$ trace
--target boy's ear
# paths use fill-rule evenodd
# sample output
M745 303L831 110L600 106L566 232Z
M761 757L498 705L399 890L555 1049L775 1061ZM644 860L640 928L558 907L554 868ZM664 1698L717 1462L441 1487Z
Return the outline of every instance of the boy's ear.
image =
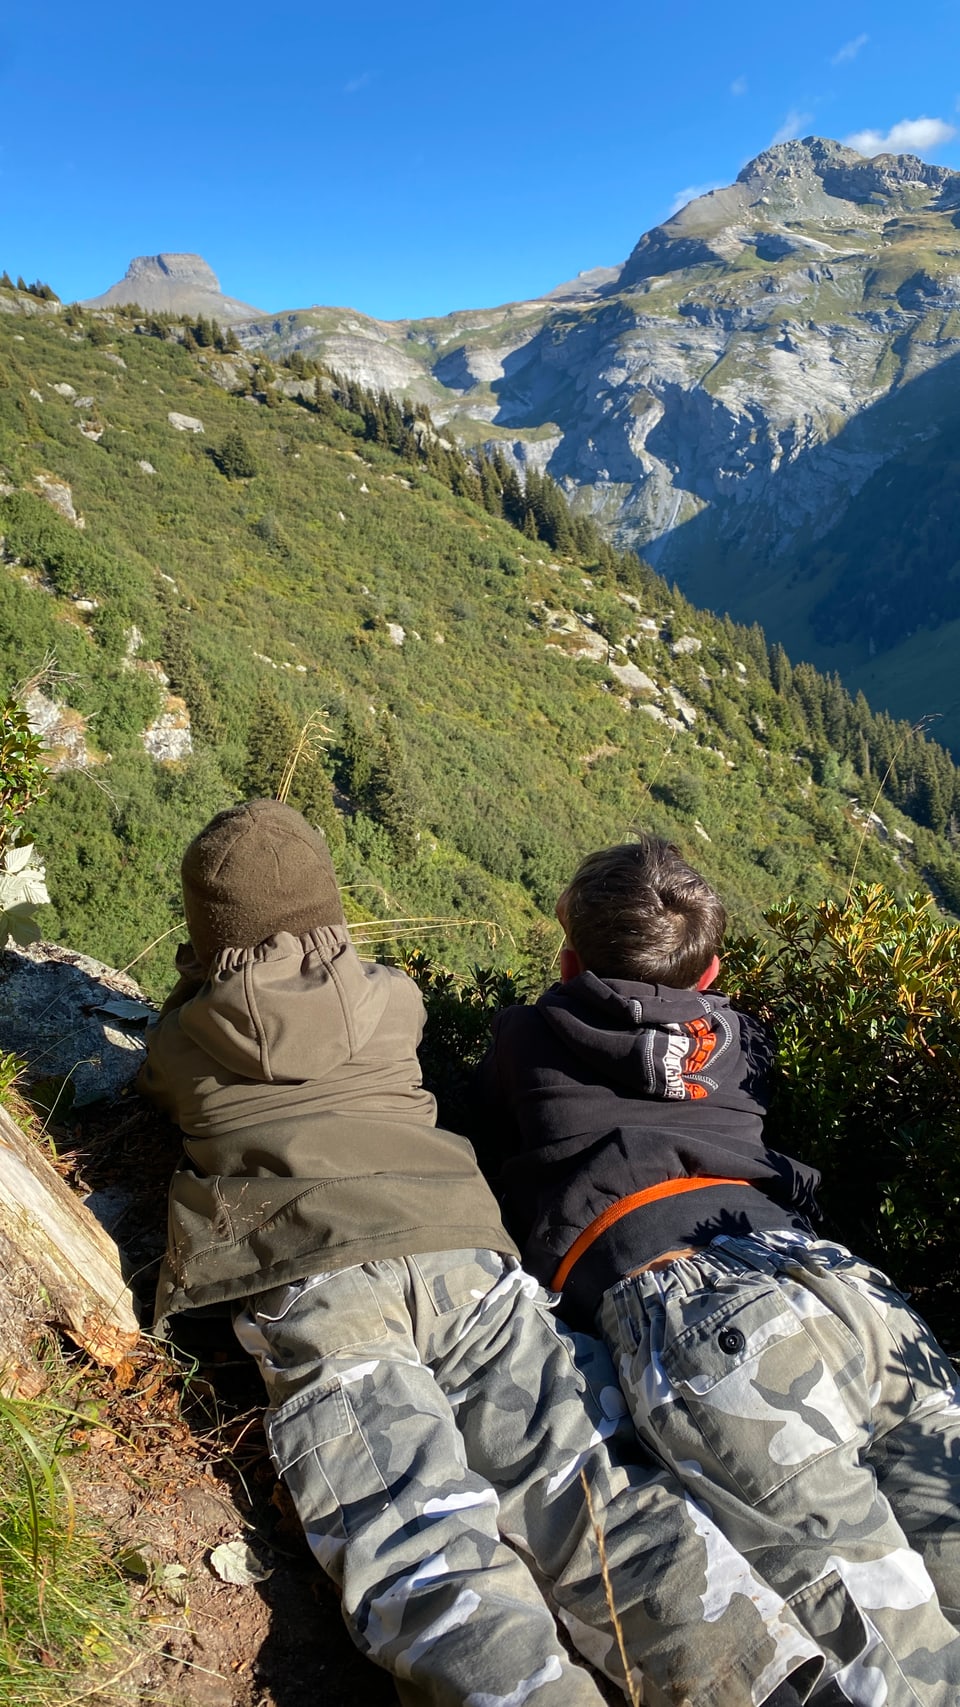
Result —
M720 970L720 960L715 954L709 964L699 978L695 987L699 991L705 991L715 982Z
M581 960L575 949L565 943L560 952L560 975L562 984L568 982L579 976L584 970Z

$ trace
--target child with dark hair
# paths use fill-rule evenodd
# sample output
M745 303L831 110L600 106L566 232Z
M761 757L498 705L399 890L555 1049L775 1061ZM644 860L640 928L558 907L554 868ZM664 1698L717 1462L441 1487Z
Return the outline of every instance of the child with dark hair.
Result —
M523 1271L467 1140L436 1128L434 1099L423 1089L416 1054L424 1012L417 988L400 970L360 961L350 939L326 842L295 811L274 801L253 801L218 815L188 847L181 867L189 941L177 956L180 979L149 1039L142 1087L183 1128L186 1159L171 1183L168 1256L158 1291L158 1316L211 1304L233 1305L237 1336L258 1360L268 1392L267 1437L316 1557L342 1591L343 1615L358 1647L397 1678L406 1701L458 1707L600 1707L602 1697L588 1673L569 1660L524 1554L535 1563L578 1647L624 1687L624 1655L650 1707L799 1707L824 1667L820 1647L670 1476L646 1460L624 1465L610 1451L623 1405L608 1358L582 1368L553 1322L536 1282ZM585 1502L581 1474L590 1486L601 1542Z
M953 1369L932 1335L885 1276L813 1232L817 1171L764 1144L765 1080L771 1049L762 1029L714 990L726 917L717 894L670 843L648 837L589 855L556 905L565 936L560 980L535 1003L498 1014L480 1080L496 1120L506 1219L533 1274L561 1295L561 1311L575 1326L596 1327L611 1348L639 1437L711 1511L719 1527L827 1647L838 1701L947 1707L960 1699L960 1418Z

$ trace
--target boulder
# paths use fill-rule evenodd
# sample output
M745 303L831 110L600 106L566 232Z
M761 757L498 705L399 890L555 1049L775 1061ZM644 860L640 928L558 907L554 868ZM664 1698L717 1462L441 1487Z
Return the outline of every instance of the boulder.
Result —
M646 693L659 694L658 685L645 673L632 663L621 664L610 663L608 667L612 675L631 693Z
M0 1048L25 1060L28 1081L69 1081L75 1105L115 1096L135 1074L145 1054L144 1029L153 1012L136 981L89 957L45 942L24 949L10 948L0 952Z
M190 432L196 434L201 434L205 431L203 422L197 418L174 411L169 411L167 417L169 424L178 431Z
M42 497L66 519L79 529L84 525L74 505L71 487L67 482L48 474L40 472L34 476L33 484L38 494Z

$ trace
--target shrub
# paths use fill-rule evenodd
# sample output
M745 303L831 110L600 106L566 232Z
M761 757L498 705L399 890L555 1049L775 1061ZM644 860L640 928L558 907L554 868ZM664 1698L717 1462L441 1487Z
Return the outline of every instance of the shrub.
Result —
M40 738L31 731L26 711L11 698L0 705L0 854L17 838L18 831L27 810L45 791L46 771L41 757L42 749Z
M822 1202L831 1227L855 1249L892 1268L900 1277L933 1283L955 1264L955 1229L960 1200L960 926L938 920L929 897L920 893L901 903L879 885L858 887L844 903L823 902L809 907L790 901L765 915L773 943L744 938L727 947L723 987L744 1007L773 1026L777 1047L773 1096L766 1129L771 1144L813 1162L824 1171Z
M222 473L230 480L247 480L256 477L258 470L253 454L243 434L237 429L232 429L225 437L215 458Z

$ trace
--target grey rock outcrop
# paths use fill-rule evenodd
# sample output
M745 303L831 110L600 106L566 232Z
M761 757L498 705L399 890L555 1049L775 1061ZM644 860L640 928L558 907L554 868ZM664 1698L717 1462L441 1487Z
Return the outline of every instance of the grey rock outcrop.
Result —
M629 693L647 693L658 694L659 690L655 681L650 678L647 674L631 663L621 665L611 662L608 666L610 672Z
M27 949L6 949L0 953L0 1049L13 1052L26 1062L28 1080L61 1080L72 1087L74 1103L81 1104L115 1095L135 1074L145 1054L144 1033L153 1011L134 980L86 956L42 942Z
M35 687L25 695L24 704L31 730L41 736L44 749L44 763L53 775L64 771L84 769L93 762L87 746L87 723L82 714L70 707L49 698Z
M142 738L144 747L148 754L158 762L172 763L181 761L192 753L192 736L189 713L183 701L175 696L167 696L164 710L144 732Z
M66 481L42 472L34 476L33 484L41 496L45 498L64 518L81 530L84 526L84 521L75 508L71 487Z

